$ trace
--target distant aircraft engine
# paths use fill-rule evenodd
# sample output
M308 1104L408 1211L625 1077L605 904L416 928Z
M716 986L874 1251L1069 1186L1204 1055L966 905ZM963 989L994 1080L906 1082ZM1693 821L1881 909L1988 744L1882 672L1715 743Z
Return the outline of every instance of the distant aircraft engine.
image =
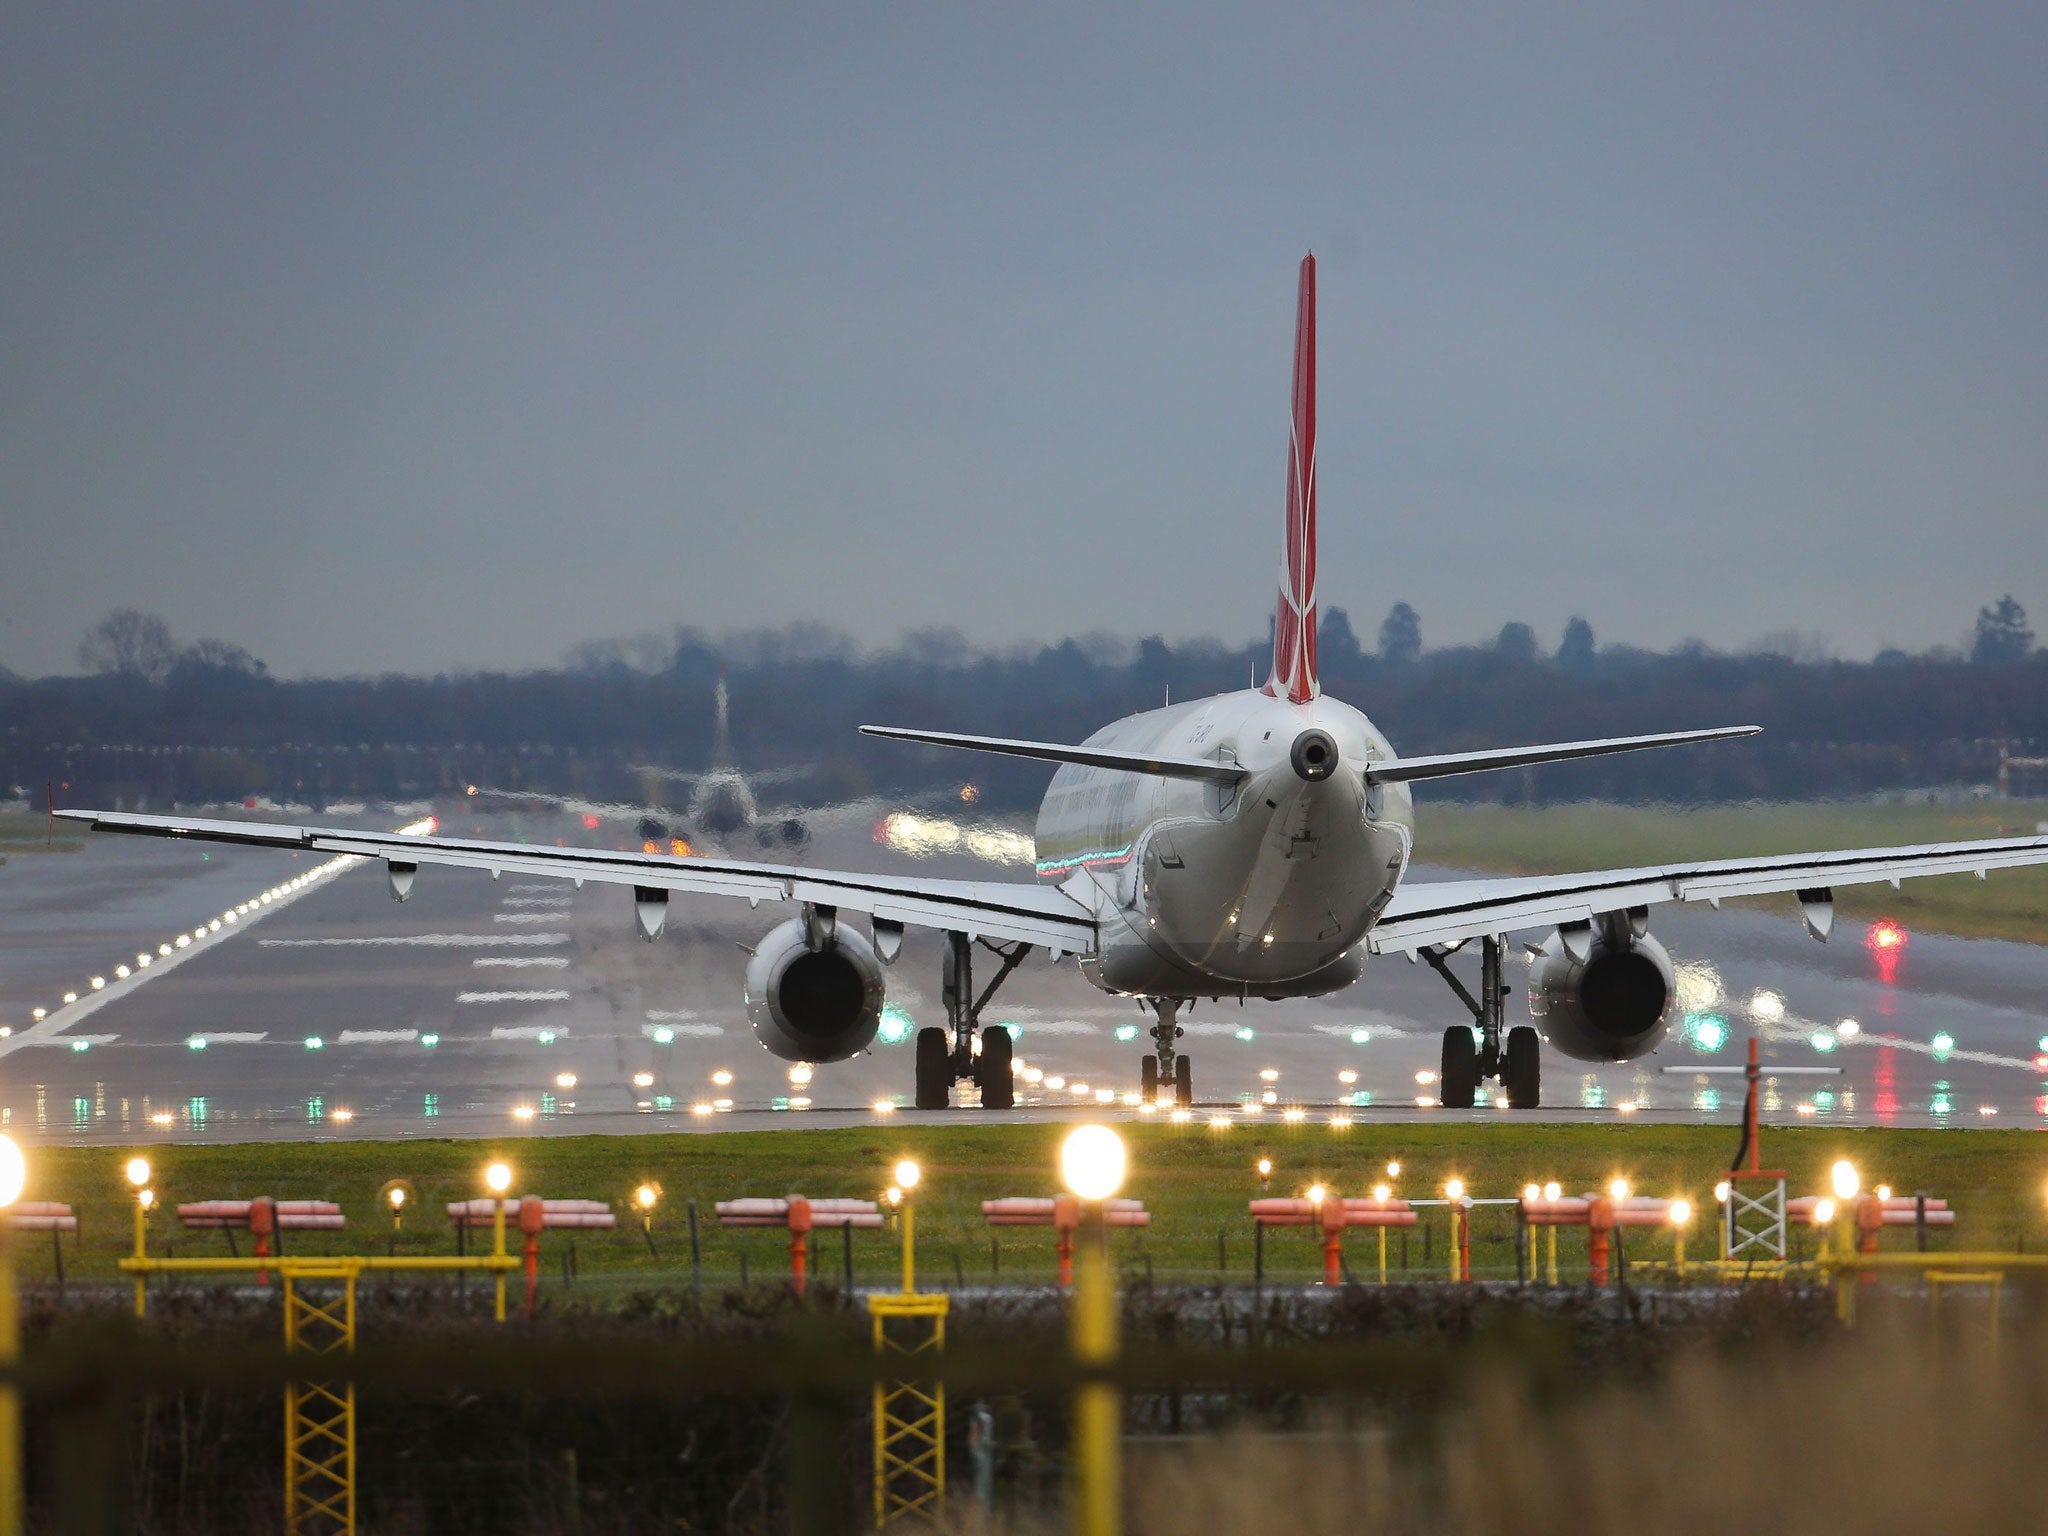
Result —
M884 1000L882 965L866 937L844 925L798 918L776 927L760 942L747 969L745 989L749 1018L760 1042L772 1053L786 1060L825 1063L846 1059L866 1048L877 1033Z
M1532 965L1528 994L1531 1018L1551 1045L1570 1057L1591 1061L1626 1061L1645 1055L1661 1041L1675 987L1674 971L1664 948L1627 914L1611 914L1590 928L1582 926L1553 933Z

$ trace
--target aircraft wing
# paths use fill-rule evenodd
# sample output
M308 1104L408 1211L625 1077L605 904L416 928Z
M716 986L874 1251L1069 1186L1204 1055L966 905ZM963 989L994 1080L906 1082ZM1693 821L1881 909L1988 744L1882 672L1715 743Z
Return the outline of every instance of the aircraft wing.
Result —
M1832 887L1972 872L1983 879L1993 869L2048 864L2048 836L1770 856L1547 876L1405 883L1396 892L1370 935L1375 952L1408 951L1525 929L1588 922L1603 914L1674 901L1706 901L1717 906L1722 899L1786 892L1798 897L1817 936L1824 936L1832 919Z
M1061 953L1092 954L1097 941L1094 915L1057 889L1014 882L985 882L874 875L745 862L252 822L60 809L53 814L103 831L376 858L397 866L442 865L524 875L601 882L644 890L732 896L754 903L796 901L870 915L887 922L1033 944Z

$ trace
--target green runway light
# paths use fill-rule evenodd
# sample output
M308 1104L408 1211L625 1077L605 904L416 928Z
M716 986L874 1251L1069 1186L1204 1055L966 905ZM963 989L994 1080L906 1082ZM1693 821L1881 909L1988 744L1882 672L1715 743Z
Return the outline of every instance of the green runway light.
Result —
M1810 1043L1815 1051L1822 1054L1832 1053L1839 1042L1833 1031L1822 1030L1814 1033L1811 1037Z
M1128 1042L1134 1040L1138 1034L1137 1025L1127 1023L1115 1027L1114 1038L1120 1042Z
M655 1030L652 1037L657 1044L667 1045L673 1043L675 1037L673 1029L663 1025Z
M204 1051L207 1047L208 1043L205 1037L196 1035L188 1039L187 1044L189 1050L198 1051Z
M82 1053L90 1049L90 1042L85 1040L78 1040L71 1043L71 1049L76 1053Z
M1255 1039L1255 1031L1249 1026L1244 1026L1235 1031L1235 1037L1238 1041L1249 1043Z
M898 1045L909 1039L915 1027L913 1018L898 1005L888 1004L883 1010L876 1037L885 1045ZM660 1038L659 1031L656 1038Z
M1369 1043L1371 1039L1371 1030L1364 1028L1359 1028L1351 1031L1349 1038L1351 1043L1357 1045L1364 1045Z
M324 1048L324 1040L318 1036L309 1036L304 1039L304 1047L308 1050L317 1051Z
M551 1030L542 1030L537 1037L540 1044L549 1045L555 1043L558 1037L556 1032Z
M427 1033L420 1036L420 1044L425 1048L434 1048L440 1043L440 1036L436 1033Z
M1955 1048L1956 1042L1953 1036L1945 1031L1935 1033L1930 1042L1930 1050L1937 1061L1946 1061Z

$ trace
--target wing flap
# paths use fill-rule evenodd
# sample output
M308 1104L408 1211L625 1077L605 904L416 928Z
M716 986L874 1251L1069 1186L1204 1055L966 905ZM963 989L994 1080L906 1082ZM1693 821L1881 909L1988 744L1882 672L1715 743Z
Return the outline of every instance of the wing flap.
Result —
M1369 938L1375 952L1389 952L1583 920L1604 913L1674 901L1707 901L2048 864L2048 836L1783 855L1666 866L1542 876L1418 883L1398 889Z
M815 903L902 923L1083 954L1094 951L1096 931L1093 915L1058 889L1020 883L938 880L674 857L387 833L123 813L59 810L55 814L102 831L357 855L361 857L740 898L750 901Z

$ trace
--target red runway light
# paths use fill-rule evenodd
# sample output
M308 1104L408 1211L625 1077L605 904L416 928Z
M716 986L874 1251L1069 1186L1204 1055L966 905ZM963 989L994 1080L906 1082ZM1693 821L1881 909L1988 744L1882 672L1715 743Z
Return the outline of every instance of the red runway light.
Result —
M595 830L601 825L601 819L598 815L591 813L585 813L581 818L583 826L589 830Z
M1908 935L1901 925L1890 919L1882 919L1871 925L1866 935L1866 946L1875 951L1897 950L1906 946Z

